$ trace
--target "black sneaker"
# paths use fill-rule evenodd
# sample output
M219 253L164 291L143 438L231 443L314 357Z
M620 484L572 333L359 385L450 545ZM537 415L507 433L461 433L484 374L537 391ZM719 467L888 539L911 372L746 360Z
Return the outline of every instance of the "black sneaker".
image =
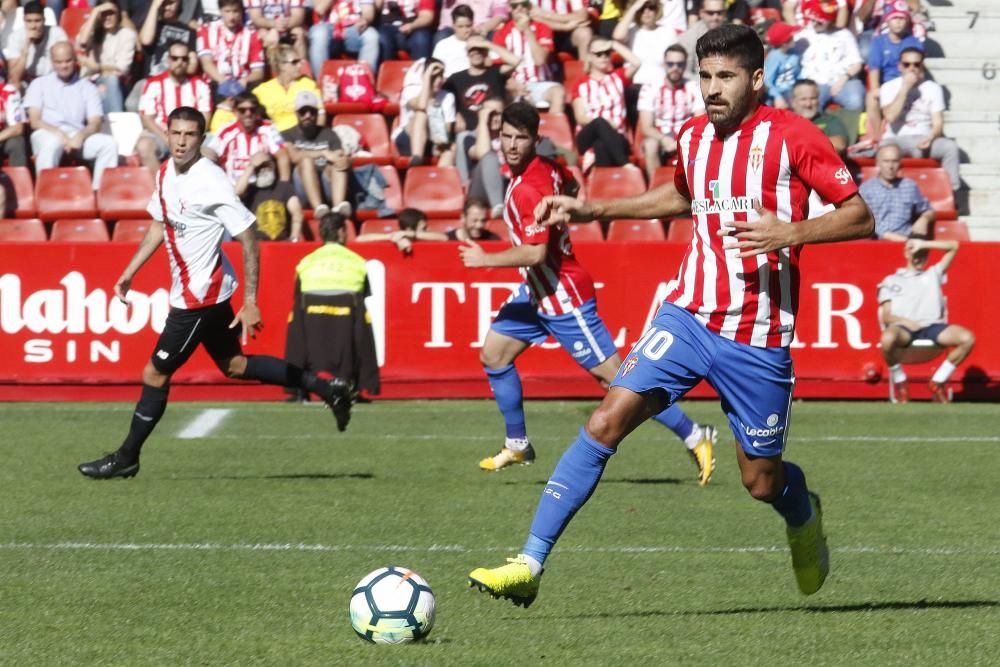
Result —
M350 384L340 379L335 379L327 383L328 388L325 395L321 394L322 398L330 408L336 421L338 431L342 432L345 431L350 420L352 403L351 396L352 389Z
M83 463L78 466L78 470L85 476L94 479L109 479L117 477L128 478L135 476L139 471L140 466L138 460L130 462L119 459L117 453L111 453L98 460Z

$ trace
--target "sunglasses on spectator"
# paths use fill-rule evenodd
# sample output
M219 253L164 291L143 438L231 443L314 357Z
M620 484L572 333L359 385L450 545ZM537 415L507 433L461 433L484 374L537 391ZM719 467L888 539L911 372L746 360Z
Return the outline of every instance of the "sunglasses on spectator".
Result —
M725 12L725 10L702 10L706 15L713 16L723 15Z
M670 68L684 68L686 65L686 61L665 61L665 67L669 69Z
M253 106L243 106L241 107L236 107L235 110L238 113L255 113L259 107Z
M318 115L318 109L313 107L303 107L297 110L298 114L303 116L310 115Z
M598 57L610 57L612 52L611 48L603 51L595 52L591 52L591 55Z
M168 54L168 59L171 61L182 61L187 60L187 55L182 55Z
M922 61L901 61L899 66L902 68L920 68L922 65Z

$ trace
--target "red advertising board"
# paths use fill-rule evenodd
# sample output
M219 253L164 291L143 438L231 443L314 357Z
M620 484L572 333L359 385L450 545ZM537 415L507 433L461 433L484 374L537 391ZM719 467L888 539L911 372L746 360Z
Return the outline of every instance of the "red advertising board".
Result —
M95 398L131 398L167 312L168 275L165 254L160 250L136 278L128 307L113 298L112 286L134 251L134 245L113 243L80 245L41 243L0 246L0 330L3 342L0 358L0 400ZM461 265L455 243L417 244L412 255L404 257L390 244L355 245L367 259L374 294L368 304L374 320L385 398L484 397L490 395L478 359L478 349L492 316L520 280L513 270L469 270ZM902 245L882 242L859 242L807 248L803 254L800 308L794 351L798 397L885 398L885 368L879 354L876 287L882 278L903 265ZM599 310L621 350L631 345L646 327L678 265L685 246L672 243L605 243L576 244L577 254L598 283ZM958 396L968 398L1000 398L1000 342L989 333L991 286L1000 282L1000 244L980 243L963 245L946 284L950 318L979 333L976 350L956 374ZM247 352L282 355L297 260L316 246L307 244L264 244L261 253L262 276L259 297L265 324L262 334L247 346ZM600 396L601 390L562 350L548 345L529 350L518 363L528 397ZM202 351L174 379L176 397L278 397L279 390L227 383ZM934 365L916 366L910 376L928 378ZM226 248L238 271L241 264L238 245ZM870 370L881 371L882 382L865 381ZM702 385L693 395L710 396L712 390Z

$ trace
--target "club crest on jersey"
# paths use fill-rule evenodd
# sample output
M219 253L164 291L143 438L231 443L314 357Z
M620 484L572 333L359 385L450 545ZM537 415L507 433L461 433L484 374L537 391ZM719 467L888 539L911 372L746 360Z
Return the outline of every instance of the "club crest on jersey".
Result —
M721 184L719 180L712 180L708 183L711 197L707 199L702 198L691 200L691 214L707 214L731 212L748 212L754 210L753 198L748 196L730 197L721 198Z
M760 145L753 145L749 152L749 159L748 164L751 170L755 173L759 172L763 164L764 150Z
M624 363L622 367L621 372L622 377L626 376L628 373L634 369L638 362L638 358L635 354L627 359Z

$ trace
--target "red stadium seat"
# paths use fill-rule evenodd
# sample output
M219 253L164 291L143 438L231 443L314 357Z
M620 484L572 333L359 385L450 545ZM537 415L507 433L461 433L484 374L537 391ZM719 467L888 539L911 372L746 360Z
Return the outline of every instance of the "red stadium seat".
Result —
M344 59L326 60L323 65L317 82L321 90L322 100L328 114L333 115L343 113L366 113L369 107L366 103L338 102L338 92L339 77L341 68L350 65L359 64L357 60ZM368 70L373 82L375 81L375 77L366 63L362 63ZM306 63L307 59L302 61Z
M88 242L107 242L109 238L107 226L104 220L97 218L89 219L63 219L57 220L53 223L50 241L79 243Z
M15 167L9 166L0 169L0 186L5 189L7 200L7 205L14 207L14 217L26 219L33 218L37 215L33 180L28 167ZM0 211L0 217L4 212Z
M665 183L673 181L673 177L676 169L674 166L660 166L654 171L652 179L649 185L649 189L653 189Z
M921 191L929 201L936 214L937 220L957 220L958 215L950 179L942 167L902 167L899 175L915 180Z
M413 61L388 60L382 63L379 68L376 83L376 90L388 99L389 103L384 110L385 115L395 115L399 113L399 101L406 72L413 64Z
M68 7L64 8L60 16L59 24L66 34L70 41L73 41L92 10L92 8L80 8Z
M381 114L365 113L341 113L334 117L332 125L347 125L357 130L363 138L368 150L372 154L371 158L359 157L353 158L353 164L358 165L370 162L382 165L387 165L393 162L393 151L385 118Z
M383 219L372 219L363 221L360 228L360 235L371 234L389 234L400 230L397 218L385 218Z
M570 60L563 63L564 77L564 83L567 90L580 79L585 75L584 62L577 60Z
M116 167L105 170L97 195L97 203L101 218L108 220L117 220L125 218L139 218L147 216L147 206L154 189L154 182L152 172L144 167Z
M589 174L587 184L586 201L592 201L605 200L639 195L646 191L646 184L641 170L633 165L628 165L621 167L594 167Z
M152 223L152 219L147 218L145 219L120 219L115 223L111 240L117 242L124 242L135 243L141 241Z
M693 236L693 220L690 218L674 218L669 221L668 227L667 240L686 243L690 242Z
M568 120L568 116L564 114L541 113L538 133L540 137L545 136L549 138L556 147L565 149L575 152L576 150L573 135Z
M90 172L83 166L63 167L42 170L38 175L35 190L35 197L38 208L38 217L47 222L62 218L93 218L98 216Z
M504 241L509 241L509 231L505 221L498 219L494 219L487 222L487 229L497 235Z
M578 200L584 197L586 189L586 180L580 167L575 165L571 165L566 167L567 170L574 179L579 184L579 191L577 195Z
M435 232L444 233L460 228L462 224L460 219L434 219L427 221L427 230Z
M404 208L403 201L403 192L398 172L394 166L390 165L384 165L378 167L385 178L387 183L383 193L386 205L392 209L396 215ZM360 209L354 213L359 220L373 219L378 217L378 211L374 209Z
M45 227L41 220L34 218L15 218L0 220L0 243L28 242L45 241L47 240Z
M582 223L574 222L568 225L571 241L574 242L604 241L601 225L597 222L586 222Z
M405 206L415 208L425 213L428 218L454 218L461 214L464 201L463 189L457 168L448 167L418 166L407 169L403 191L403 201Z
M319 233L320 220L313 218L306 218L306 224L303 229L303 234L306 240L313 241L321 241L320 232ZM354 241L357 235L353 221L348 219L345 225L347 233L346 243L350 243Z
M621 219L612 220L608 228L607 241L660 241L665 240L665 236L662 223L657 219Z
M933 230L933 238L936 240L953 240L963 242L970 241L969 231L965 223L958 220L943 220L935 222Z

